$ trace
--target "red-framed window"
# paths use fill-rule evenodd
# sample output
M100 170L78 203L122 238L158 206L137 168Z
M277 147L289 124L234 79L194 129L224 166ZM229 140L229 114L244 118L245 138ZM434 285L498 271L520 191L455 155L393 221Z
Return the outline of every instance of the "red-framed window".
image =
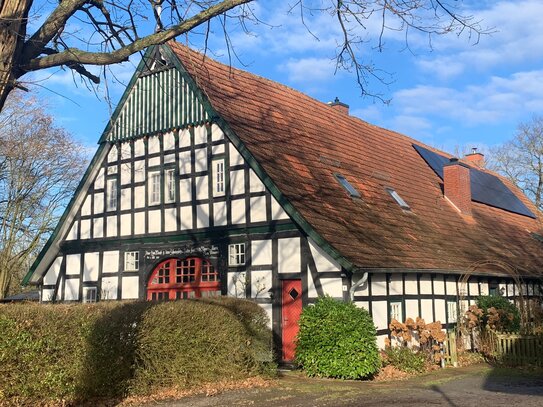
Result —
M209 260L197 257L191 257L183 259L173 258L160 262L152 272L147 285L147 299L156 301L207 297L220 295L220 284L218 272L213 267Z

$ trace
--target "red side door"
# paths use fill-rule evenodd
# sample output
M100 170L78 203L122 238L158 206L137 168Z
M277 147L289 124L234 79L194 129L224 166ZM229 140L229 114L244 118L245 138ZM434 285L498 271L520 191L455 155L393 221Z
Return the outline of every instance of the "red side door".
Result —
M302 310L302 291L301 280L282 280L282 357L283 361L293 361L295 357L295 339L299 330L299 320Z

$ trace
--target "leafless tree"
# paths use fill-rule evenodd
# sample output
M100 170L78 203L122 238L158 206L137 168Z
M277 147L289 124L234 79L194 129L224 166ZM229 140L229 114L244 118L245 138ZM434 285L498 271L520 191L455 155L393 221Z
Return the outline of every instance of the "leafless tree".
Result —
M492 151L493 161L493 168L503 174L522 190L535 204L539 211L543 209L543 116L534 116L531 120L520 124L516 134L513 139Z
M13 92L0 115L0 299L5 297L10 289L18 286L21 276L27 271L29 262L48 236L56 224L61 213L81 177L87 160L84 148L62 129L56 126L53 121L33 99L23 97L20 92Z
M90 72L84 65L106 66L128 60L129 56L155 44L159 44L199 29L205 36L206 45L212 22L216 23L223 33L230 51L229 26L236 24L246 30L248 22L259 23L252 6L257 0L64 0L57 3L46 0L0 0L0 111L13 88L25 88L24 77L27 73L53 67L66 67L97 84L101 78ZM472 16L462 15L457 1L447 0L307 0L275 2L279 8L286 3L291 4L290 12L298 13L304 25L309 14L327 13L335 18L342 34L337 50L337 68L355 71L362 93L367 93L367 78L378 75L378 71L361 55L372 48L365 42L367 32L377 25L378 49L382 49L385 31L399 31L407 36L413 31L426 34L430 38L435 35L466 32L477 40L480 34L487 32ZM150 30L155 25L156 31Z

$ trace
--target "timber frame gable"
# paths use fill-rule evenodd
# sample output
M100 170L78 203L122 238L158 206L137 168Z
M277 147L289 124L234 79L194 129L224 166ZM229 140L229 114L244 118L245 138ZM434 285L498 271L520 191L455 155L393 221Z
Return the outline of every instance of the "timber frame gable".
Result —
M227 123L214 109L206 96L198 87L177 56L168 45L149 46L137 67L108 123L99 140L99 148L92 160L83 178L51 236L23 280L22 284L42 284L43 274L53 264L55 254L48 256L50 251L58 250L58 242L68 232L65 225L70 223L78 206L82 204L77 198L82 194L95 173L96 163L103 159L105 154L109 154L109 149L120 141L138 138L203 124L217 124L258 176L284 210L298 225L301 229L343 267L344 271L351 273L357 271L356 267L320 236L286 198L244 144ZM159 130L155 129L131 133L129 128L123 129L123 124L117 124L123 121L123 113L139 78L166 71L175 69L186 90L184 95L189 95L192 102L197 101L203 106L202 110L190 112L186 111L178 113L189 120L178 121L172 120ZM145 114L141 113L137 116L143 121ZM158 69L155 69L155 60L159 62ZM130 113L134 114L133 109Z

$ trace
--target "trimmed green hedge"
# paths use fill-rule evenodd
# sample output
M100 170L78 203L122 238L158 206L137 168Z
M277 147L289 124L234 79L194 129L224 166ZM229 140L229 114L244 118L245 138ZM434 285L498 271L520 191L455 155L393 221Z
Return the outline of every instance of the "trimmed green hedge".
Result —
M364 309L356 307L353 303L337 301L327 296L318 299L315 305L304 308L300 320L300 329L297 340L296 359L309 376L332 377L346 379L362 379L372 377L380 367L380 359L376 342L376 329L369 313Z
M255 375L272 368L271 333L267 327L267 315L257 304L247 301L228 298L209 300L189 300L159 303L142 302L57 305L24 304L0 306L0 403L32 404L62 401L72 404L99 397L114 398L134 394L145 394L161 387L187 388L206 382L243 378Z

